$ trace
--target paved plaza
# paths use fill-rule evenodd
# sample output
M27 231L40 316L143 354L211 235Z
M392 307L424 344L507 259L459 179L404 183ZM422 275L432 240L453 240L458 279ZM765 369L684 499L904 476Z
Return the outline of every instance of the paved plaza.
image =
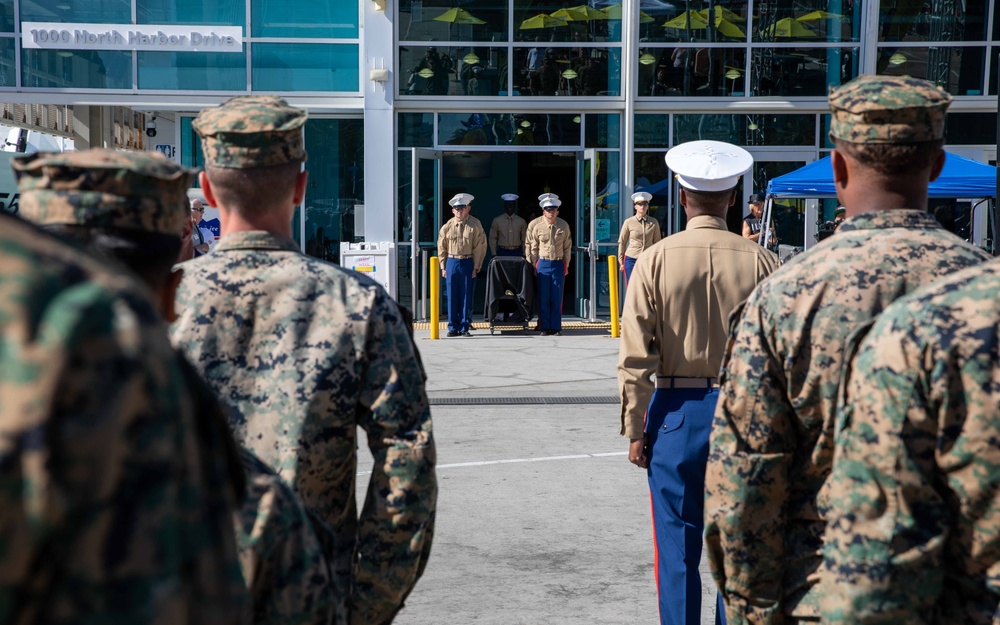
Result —
M603 329L566 330L561 337L475 331L475 337L429 340L427 330L417 330L417 341L427 373L438 452L439 502L434 546L428 568L395 622L399 625L484 624L651 624L658 623L648 491L645 473L626 461L626 440L619 436L616 367L619 341ZM714 586L705 570L703 623L714 622ZM361 451L359 487L366 487L370 469L370 455Z

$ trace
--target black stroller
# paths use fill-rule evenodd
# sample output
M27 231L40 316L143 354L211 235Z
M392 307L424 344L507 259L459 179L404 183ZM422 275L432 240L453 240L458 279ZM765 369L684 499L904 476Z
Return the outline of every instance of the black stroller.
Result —
M527 331L531 320L535 313L535 275L530 264L523 257L494 257L490 262L487 273L485 312L485 320L489 322L489 330L492 335L497 325L521 326L522 331ZM504 315L509 321L496 321L497 315Z

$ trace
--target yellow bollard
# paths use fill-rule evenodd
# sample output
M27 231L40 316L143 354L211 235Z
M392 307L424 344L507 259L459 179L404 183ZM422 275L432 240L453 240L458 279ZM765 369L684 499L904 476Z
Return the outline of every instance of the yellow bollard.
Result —
M611 336L616 338L620 336L619 303L618 272L618 258L614 255L608 255L608 261L609 283L610 299L611 321Z
M440 329L440 271L439 258L436 256L431 256L429 264L430 296L430 338L434 340L439 339Z

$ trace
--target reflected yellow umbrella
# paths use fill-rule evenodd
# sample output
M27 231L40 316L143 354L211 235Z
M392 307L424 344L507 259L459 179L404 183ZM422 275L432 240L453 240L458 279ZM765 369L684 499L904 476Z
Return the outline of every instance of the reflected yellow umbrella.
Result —
M473 24L477 25L487 23L484 21L474 16L464 9L458 8L453 8L432 19L438 21L461 24Z
M550 14L551 16L569 21L581 21L604 20L609 19L607 14L602 11L593 8L588 5L581 5L579 6L560 9Z
M622 4L617 3L600 10L605 13L608 19L613 20L622 20ZM643 11L640 10L640 23L651 23L657 21L653 17Z
M818 36L815 32L801 24L801 23L793 18L783 18L766 30L767 35L777 38L814 38Z
M721 6L715 6L714 8L716 19L722 19L734 22L745 22L745 19L741 17L737 14ZM706 20L709 18L709 9L704 9L697 12Z
M707 19L701 16L696 10L687 11L668 21L663 24L663 28L682 29L690 28L693 29L707 29L708 25Z
M552 28L567 25L567 21L563 19L558 18L542 13L522 21L519 29L524 30L533 29Z
M818 10L806 14L796 19L800 22L815 21L826 19L835 19L844 18L844 15Z
M663 24L663 27L675 29L685 29L689 28L697 30L702 30L707 29L709 23L708 19L697 11L692 10L684 13ZM746 38L745 32L736 25L729 21L720 17L716 17L713 25L717 31L727 37L734 38Z

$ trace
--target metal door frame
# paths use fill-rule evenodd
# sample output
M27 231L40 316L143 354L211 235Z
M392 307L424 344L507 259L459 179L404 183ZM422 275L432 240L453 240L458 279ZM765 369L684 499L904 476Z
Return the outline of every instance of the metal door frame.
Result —
M579 166L589 160L589 222L587 226L587 236L584 240L587 245L575 246L577 251L586 253L588 260L588 276L584 279L589 279L588 317L587 322L596 322L597 296L597 260L598 252L596 227L597 163L597 150L593 147L577 151L576 184L577 192L581 196L579 205L583 209L584 190L584 169Z
M418 316L418 296L420 284L426 284L426 281L418 279L422 276L420 268L419 212L418 208L420 196L419 169L421 161L436 161L435 200L440 201L439 195L443 189L443 155L442 151L423 148L412 148L411 169L411 294L412 315ZM433 218L437 227L438 206L431 207Z
M806 165L813 163L817 158L817 153L815 149L798 147L790 148L760 148L751 146L744 148L752 154L755 163L760 162L802 162ZM818 198L805 198L805 205L803 243L803 249L809 249L815 242L814 237L818 229L816 222L818 216L819 202ZM753 168L743 175L743 195L741 206L745 207L750 195L754 192L752 174ZM770 235L770 231L772 202L765 202L765 211L762 217L762 237L765 242ZM767 189L760 189L762 193Z

